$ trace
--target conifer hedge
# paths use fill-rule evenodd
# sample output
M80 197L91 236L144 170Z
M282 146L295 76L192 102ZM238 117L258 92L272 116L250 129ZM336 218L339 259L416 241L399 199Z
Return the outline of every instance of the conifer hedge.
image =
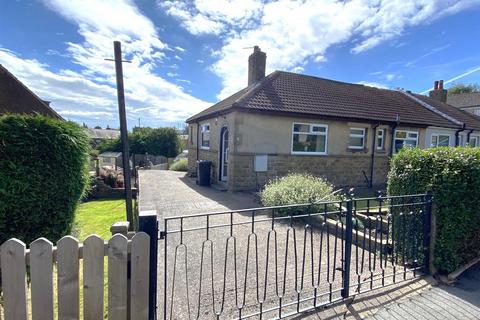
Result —
M388 195L416 194L431 191L433 195L433 213L436 218L436 237L434 257L434 263L440 273L449 273L480 255L480 148L456 148L442 147L444 148L418 149L407 149L403 150L393 157L388 178Z
M0 244L12 237L20 238L24 243L29 243L39 237L45 237L54 242L71 231L75 209L88 184L88 167L89 145L88 137L82 128L71 122L67 122L38 115L31 116L25 115L5 115L0 117Z

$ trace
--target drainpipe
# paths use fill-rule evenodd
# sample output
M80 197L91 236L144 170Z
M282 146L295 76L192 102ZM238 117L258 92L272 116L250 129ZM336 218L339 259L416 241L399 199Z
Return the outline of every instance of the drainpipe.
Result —
M390 152L390 156L393 156L394 150L395 132L396 129L400 123L400 117L398 113L396 116L396 121L392 127L391 130L391 139Z
M467 143L470 143L470 136L472 132L473 134L474 129L472 129L468 132L467 137Z
M458 146L459 144L459 133L463 131L465 131L465 123L463 123L462 126L462 128L457 130L455 133L455 146Z
M376 129L378 128L379 124L378 122L377 124L373 126L372 131L373 135L372 136L373 139L372 144L371 165L370 163L370 177L369 188L372 188L373 186L373 178L374 164L376 145Z
M200 126L199 122L196 122L196 159L198 162L199 158L199 124Z

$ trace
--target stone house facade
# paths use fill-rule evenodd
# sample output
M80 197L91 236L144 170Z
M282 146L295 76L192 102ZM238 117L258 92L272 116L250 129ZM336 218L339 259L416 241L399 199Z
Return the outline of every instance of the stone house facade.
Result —
M276 71L265 77L265 54L257 46L249 59L249 82L247 87L187 120L189 127L188 153L189 173L195 174L197 160L208 160L212 162L212 182L225 185L228 190L234 191L259 189L268 181L292 172L305 172L324 177L337 187L384 187L389 167L390 156L406 145L423 148L432 146L477 144L480 134L480 118L457 109L435 99L406 92L381 89L285 72Z

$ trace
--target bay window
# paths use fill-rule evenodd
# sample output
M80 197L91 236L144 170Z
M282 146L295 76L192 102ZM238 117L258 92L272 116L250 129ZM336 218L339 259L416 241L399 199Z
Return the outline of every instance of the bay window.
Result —
M445 134L432 134L431 137L431 147L435 147L448 146L450 145L450 136Z
M323 124L316 124L294 123L292 133L292 154L317 154L319 155L327 153L327 140L328 126Z
M397 152L401 149L406 146L411 147L417 147L418 143L418 132L412 131L400 130L396 130L395 133L395 137L394 142L395 152Z

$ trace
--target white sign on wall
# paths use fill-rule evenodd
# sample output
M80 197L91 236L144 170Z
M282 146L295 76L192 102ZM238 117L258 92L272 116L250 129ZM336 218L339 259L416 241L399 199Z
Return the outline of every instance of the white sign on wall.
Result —
M268 168L268 156L266 155L255 155L254 162L254 166L255 172L266 172Z

